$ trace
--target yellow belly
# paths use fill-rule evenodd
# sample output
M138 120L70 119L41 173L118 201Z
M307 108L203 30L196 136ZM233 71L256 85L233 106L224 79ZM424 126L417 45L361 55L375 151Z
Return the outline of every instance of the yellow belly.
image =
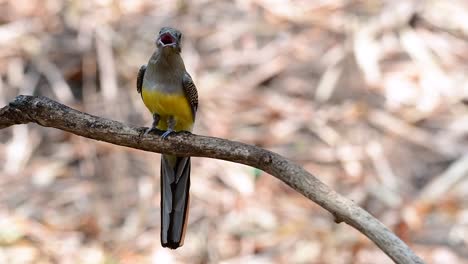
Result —
M163 130L167 130L167 121L170 116L173 116L176 122L174 131L191 131L194 123L193 117L190 105L187 99L184 94L170 94L162 93L158 91L151 91L143 87L142 92L142 98L144 103L149 110L152 114L156 113L160 116L160 120L157 128Z

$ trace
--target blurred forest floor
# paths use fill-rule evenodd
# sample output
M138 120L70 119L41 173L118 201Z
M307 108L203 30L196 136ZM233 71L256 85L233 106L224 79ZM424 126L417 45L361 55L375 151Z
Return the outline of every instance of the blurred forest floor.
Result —
M55 0L0 0L0 106L4 105L19 94L44 95L86 112L138 126L149 126L152 118L135 89L138 67L146 63L155 47L154 39L161 26L172 25L184 33L182 54L199 90L200 106L194 133L237 140L267 148L300 163L320 179L370 212L393 230L429 263L468 263L468 1L367 1L347 0L311 1L290 0L182 1L120 0L65 1ZM193 158L190 221L184 247L176 251L162 249L159 240L159 155L111 145L82 138L57 130L31 125L19 125L0 132L0 263L386 263L392 263L372 242L349 226L335 224L331 215L274 178L252 168L217 160Z

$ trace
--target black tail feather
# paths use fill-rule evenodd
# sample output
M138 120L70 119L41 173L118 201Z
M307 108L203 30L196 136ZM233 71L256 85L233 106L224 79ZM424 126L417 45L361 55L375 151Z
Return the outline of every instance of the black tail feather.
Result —
M161 164L161 243L163 247L175 249L183 245L188 216L189 202L190 174L190 157L175 157L166 155L162 155Z

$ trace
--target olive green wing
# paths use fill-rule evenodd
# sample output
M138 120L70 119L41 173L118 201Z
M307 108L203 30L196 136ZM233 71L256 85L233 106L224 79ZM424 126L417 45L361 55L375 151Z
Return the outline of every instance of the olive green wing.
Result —
M183 88L185 95L187 98L191 107L193 118L195 119L197 108L198 110L198 93L195 85L190 75L186 72L184 75L183 80Z

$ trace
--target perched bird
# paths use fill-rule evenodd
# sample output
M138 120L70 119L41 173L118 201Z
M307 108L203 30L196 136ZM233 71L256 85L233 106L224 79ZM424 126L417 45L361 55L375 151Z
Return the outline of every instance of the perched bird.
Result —
M139 71L137 81L137 91L141 94L142 100L153 116L153 124L145 133L146 134L156 129L166 130L161 137L165 138L174 131L191 131L193 126L198 105L198 93L190 75L186 71L183 59L180 54L182 33L176 29L168 27L162 27L156 40L156 49L147 64L142 66ZM161 158L161 246L175 249L183 245L189 208L190 166L190 157L180 157L163 154Z

